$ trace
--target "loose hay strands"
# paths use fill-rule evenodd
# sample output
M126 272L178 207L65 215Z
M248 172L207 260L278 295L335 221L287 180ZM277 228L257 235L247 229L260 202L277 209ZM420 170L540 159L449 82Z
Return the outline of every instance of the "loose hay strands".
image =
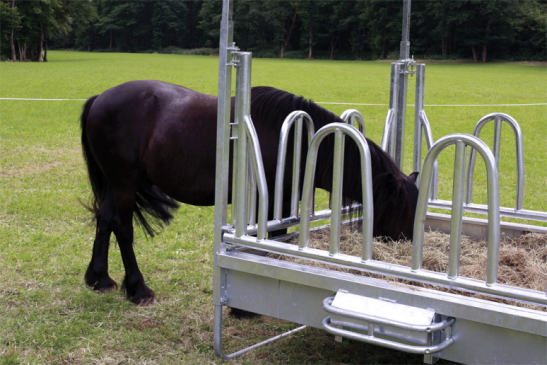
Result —
M499 260L498 283L507 285L541 291L545 290L547 271L547 234L530 233L514 238L506 238L501 242ZM479 298L538 310L547 311L544 307L501 299L478 294L474 294L427 284L420 283L378 275L355 269L343 268L324 263L276 254L268 254L272 258L360 275L386 279L427 288ZM487 248L487 241L474 241L465 235L461 237L460 275L465 277L482 280L486 277ZM446 273L448 269L449 241L450 236L439 232L425 232L422 268L426 270ZM411 241L382 241L374 238L372 256L374 260L405 266L411 266L412 245ZM360 257L362 237L359 231L352 231L349 227L343 226L340 241L340 252L347 255ZM328 251L330 242L330 228L324 228L310 233L309 247ZM298 244L298 237L292 239L289 243Z

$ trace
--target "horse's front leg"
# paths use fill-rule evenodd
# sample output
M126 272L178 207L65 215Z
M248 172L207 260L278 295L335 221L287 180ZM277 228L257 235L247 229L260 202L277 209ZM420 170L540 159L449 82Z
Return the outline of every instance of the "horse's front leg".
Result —
M133 247L134 234L132 220L135 201L135 194L120 193L114 195L116 207L116 212L114 228L114 233L117 239L126 273L122 286L122 290L126 292L127 298L136 304L149 304L155 302L155 293L145 285L144 278L138 267Z
M111 202L105 202L101 207L96 214L97 222L96 235L93 247L92 257L85 275L85 281L87 285L93 287L94 290L102 293L116 290L118 287L116 283L108 274L108 255L110 239L112 230L111 226L112 220L112 212L105 212L108 208L112 209Z

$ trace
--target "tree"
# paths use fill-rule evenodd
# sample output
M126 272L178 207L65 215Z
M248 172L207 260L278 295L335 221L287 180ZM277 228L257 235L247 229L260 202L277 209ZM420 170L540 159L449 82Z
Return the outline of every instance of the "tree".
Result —
M389 54L389 50L398 50L401 38L402 30L402 3L391 1L387 2L380 0L372 0L367 3L363 15L366 19L368 36L368 44L378 59L384 59Z

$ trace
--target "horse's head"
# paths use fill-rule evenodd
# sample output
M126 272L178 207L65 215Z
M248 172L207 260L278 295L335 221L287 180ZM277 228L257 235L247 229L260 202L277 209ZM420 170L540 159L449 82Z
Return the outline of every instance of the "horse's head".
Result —
M396 175L390 172L375 176L373 183L374 209L374 218L373 235L376 236L388 237L394 240L405 239L412 239L413 235L414 221L415 214L418 196L418 189L415 183L418 175L417 171L408 176L401 173Z

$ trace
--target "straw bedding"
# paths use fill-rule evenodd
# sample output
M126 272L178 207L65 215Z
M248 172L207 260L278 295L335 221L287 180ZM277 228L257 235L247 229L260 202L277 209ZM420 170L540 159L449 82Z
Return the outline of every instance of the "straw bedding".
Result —
M501 242L499 260L498 283L541 291L545 291L547 272L547 234L530 233L514 238L506 238ZM464 235L461 240L460 275L484 281L486 274L487 241L474 241ZM448 264L449 242L449 235L437 232L426 232L424 240L423 263L423 269L446 273ZM411 261L412 245L410 241L382 241L375 239L373 243L373 260L409 266ZM340 252L344 254L361 257L361 233L343 226L341 235ZM342 268L335 266L292 257L274 254L268 256L283 260L342 271L364 276L381 277L388 280L406 283L411 283L408 281L371 274L354 269ZM415 285L500 302L513 304L519 306L547 311L547 308L527 304L488 297L481 295L462 292L430 285L412 282ZM311 233L309 247L328 251L330 242L330 230L326 228ZM298 237L288 242L298 245Z

